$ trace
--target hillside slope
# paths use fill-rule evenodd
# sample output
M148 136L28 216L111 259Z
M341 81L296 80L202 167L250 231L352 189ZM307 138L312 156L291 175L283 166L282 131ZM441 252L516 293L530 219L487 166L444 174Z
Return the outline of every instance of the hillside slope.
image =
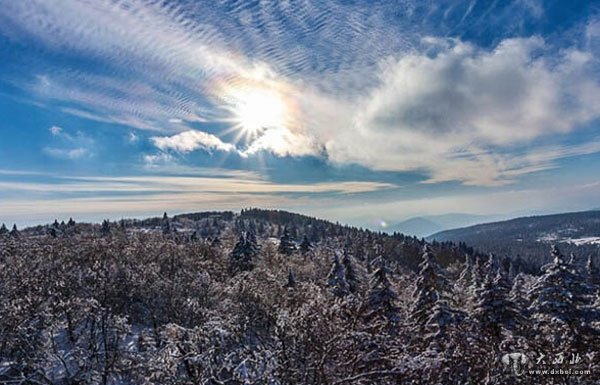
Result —
M516 218L511 220L482 224L439 232L430 236L428 240L460 242L465 242L481 251L492 252L502 256L516 257L521 256L543 263L548 262L547 252L549 244L559 244L568 253L572 252L583 257L591 253L596 254L600 247L600 210Z

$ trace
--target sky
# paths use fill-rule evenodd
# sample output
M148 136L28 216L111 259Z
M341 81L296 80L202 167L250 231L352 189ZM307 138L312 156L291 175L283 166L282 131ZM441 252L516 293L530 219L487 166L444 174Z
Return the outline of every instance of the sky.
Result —
M71 218L84 221L212 210L237 210L247 207L279 208L375 229L414 216L456 213L512 216L600 208L600 1L520 0L493 1L245 0L181 1L131 0L0 0L0 223L27 225Z

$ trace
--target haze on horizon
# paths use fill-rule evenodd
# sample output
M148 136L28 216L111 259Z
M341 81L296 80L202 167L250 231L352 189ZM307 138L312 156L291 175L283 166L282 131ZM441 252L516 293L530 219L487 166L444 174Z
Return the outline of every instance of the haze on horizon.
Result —
M249 1L38 0L22 1L0 0L0 222L23 224L48 223L55 218L93 220L211 210L238 210L245 207L278 208L374 228L384 221L392 223L413 216L459 213L506 216L600 208L600 3L521 0L500 2L466 1Z

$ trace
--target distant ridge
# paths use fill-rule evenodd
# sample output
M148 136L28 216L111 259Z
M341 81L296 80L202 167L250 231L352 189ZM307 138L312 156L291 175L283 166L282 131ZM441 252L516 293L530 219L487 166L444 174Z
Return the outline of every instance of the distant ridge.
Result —
M540 215L521 217L509 220L481 224L438 232L426 238L430 241L439 241L465 242L481 251L495 253L502 256L515 257L521 255L527 255L545 262L550 258L547 254L549 244L558 244L566 252L572 252L581 256L598 253L600 249L600 210L590 210L588 211L574 212L546 215Z

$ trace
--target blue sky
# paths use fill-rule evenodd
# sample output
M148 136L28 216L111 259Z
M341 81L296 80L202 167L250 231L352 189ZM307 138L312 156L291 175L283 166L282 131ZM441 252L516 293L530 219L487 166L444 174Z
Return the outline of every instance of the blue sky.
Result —
M220 209L238 209L250 206L281 208L365 226L375 226L383 220L392 223L412 216L451 213L519 215L600 207L600 3L591 1L308 1L282 1L0 0L0 222L30 224L71 216L84 220Z

